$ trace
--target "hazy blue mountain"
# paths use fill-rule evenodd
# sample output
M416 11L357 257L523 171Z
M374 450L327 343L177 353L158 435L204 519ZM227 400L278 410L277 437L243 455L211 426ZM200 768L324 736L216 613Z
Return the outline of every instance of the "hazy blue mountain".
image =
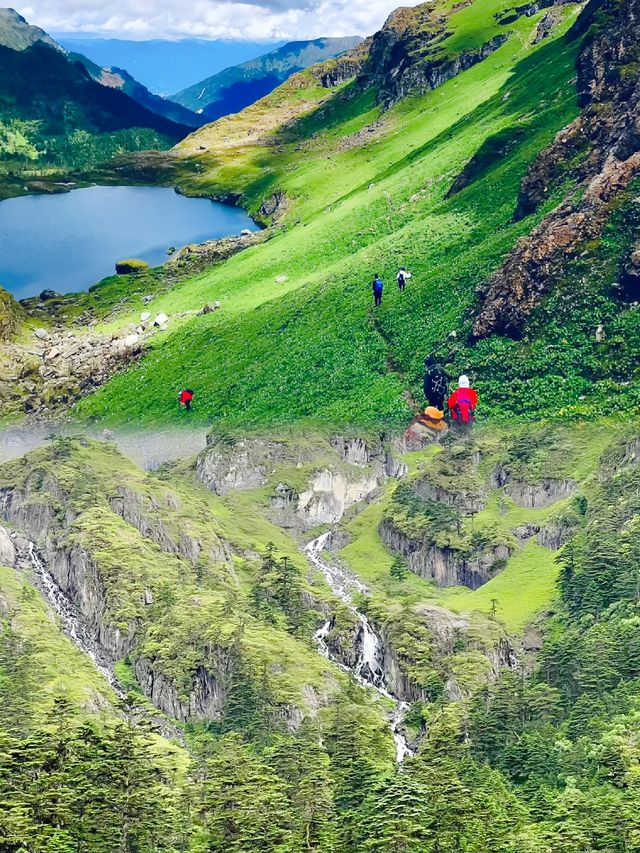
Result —
M69 51L82 54L100 66L124 68L141 83L156 94L165 95L182 90L197 81L231 66L248 61L283 43L234 42L222 40L209 40L189 39L173 41L165 40L134 41L121 39L109 39L73 34L55 34L55 38Z
M317 63L337 56L353 48L363 40L359 36L339 38L323 38L312 40L291 42L255 59L226 69L172 96L173 100L192 110L203 114L210 122L225 115L238 112L268 94L293 74Z
M116 67L105 68L98 65L82 54L70 53L68 57L70 61L81 63L95 81L103 85L123 92L148 109L157 114L180 124L192 127L200 127L203 123L204 117L198 115L194 112L177 103L152 93L149 89L135 79L127 70Z

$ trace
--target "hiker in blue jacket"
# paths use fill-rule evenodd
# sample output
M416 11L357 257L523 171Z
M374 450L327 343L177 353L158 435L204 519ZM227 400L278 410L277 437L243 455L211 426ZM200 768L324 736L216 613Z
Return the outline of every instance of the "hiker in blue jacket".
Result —
M374 302L376 307L380 306L382 301L383 287L384 286L382 281L378 275L376 275L372 283L372 288L374 296Z

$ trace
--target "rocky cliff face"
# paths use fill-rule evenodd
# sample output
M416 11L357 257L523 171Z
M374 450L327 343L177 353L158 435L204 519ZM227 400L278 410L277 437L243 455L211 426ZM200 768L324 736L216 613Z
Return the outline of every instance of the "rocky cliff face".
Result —
M278 441L252 438L230 441L213 439L197 460L197 476L207 488L219 495L226 495L232 490L252 490L271 484L273 489L269 497L269 518L279 526L298 534L322 524L333 524L339 521L349 508L374 496L387 477L401 477L407 467L379 442L369 443L363 439L334 436L329 443ZM292 467L303 472L292 479L304 481L303 487L279 478Z
M224 704L224 673L230 665L228 651L217 649L216 677L202 665L193 672L191 689L179 692L174 680L163 673L162 668L139 652L146 629L143 619L133 614L126 625L117 623L110 613L113 595L122 594L108 587L99 562L73 534L73 525L78 515L67 485L50 474L45 475L36 468L22 485L0 489L0 515L27 537L26 542L36 543L42 565L49 574L60 597L77 617L83 633L108 668L125 657L132 656L136 674L144 693L163 712L181 721L192 719L218 719ZM114 511L166 552L195 563L200 555L202 543L166 524L150 497L123 487L109 499ZM15 547L4 531L0 529L0 562L15 563ZM144 592L144 607L153 605L154 593L149 589ZM227 558L227 551L220 541L219 552L210 556Z
M428 536L423 539L413 537L401 530L389 519L384 519L380 525L379 530L381 538L390 549L406 558L410 569L414 573L443 587L463 585L471 589L477 589L485 583L498 571L503 568L512 551L508 545L499 543L483 549L469 551L435 544Z
M388 107L410 94L428 91L435 88L484 59L507 40L508 33L500 33L479 47L449 55L442 44L450 33L448 29L448 21L453 10L445 10L437 4L426 3L413 8L401 7L391 14L380 31L372 37L369 59L363 71L363 78L374 85L378 92L378 102Z
M577 65L577 86L582 112L574 122L560 132L552 144L540 154L523 181L516 217L524 216L536 210L552 188L568 178L576 179L576 189L527 236L520 239L501 267L478 292L481 302L473 328L473 334L477 339L494 333L520 336L530 314L561 276L569 260L589 251L589 243L599 238L613 211L624 198L632 183L640 174L640 1L634 0L622 3L615 0L591 0L573 29L573 38L587 32ZM634 250L622 264L626 265L627 299L640 295L640 255Z

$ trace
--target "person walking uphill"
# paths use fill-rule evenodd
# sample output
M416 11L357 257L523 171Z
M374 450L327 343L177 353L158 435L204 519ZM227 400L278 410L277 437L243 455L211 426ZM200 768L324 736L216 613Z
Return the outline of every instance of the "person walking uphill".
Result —
M191 406L194 396L194 392L190 389L186 388L181 390L179 394L179 404L184 405L187 412L191 411Z
M372 283L372 288L374 296L374 303L376 307L380 306L382 301L383 289L384 285L378 274L376 275Z
M478 400L478 394L470 385L469 378L464 374L459 377L459 387L450 396L448 400L448 406L453 420L459 424L466 425L473 423Z
M448 393L450 376L438 362L434 354L427 357L424 364L425 370L423 384L424 395L429 405L434 407L440 411L444 411L444 403Z
M406 285L407 281L411 278L411 273L407 271L405 267L401 267L398 273L396 278L398 286L400 292L404 292Z

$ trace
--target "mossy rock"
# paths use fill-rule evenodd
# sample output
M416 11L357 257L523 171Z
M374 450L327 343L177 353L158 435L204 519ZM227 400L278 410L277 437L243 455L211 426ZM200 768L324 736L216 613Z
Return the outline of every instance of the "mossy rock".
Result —
M148 263L139 259L127 259L116 262L116 273L119 275L138 274L148 269L149 267Z
M8 340L16 334L23 319L23 312L19 305L9 293L0 288L0 341Z

